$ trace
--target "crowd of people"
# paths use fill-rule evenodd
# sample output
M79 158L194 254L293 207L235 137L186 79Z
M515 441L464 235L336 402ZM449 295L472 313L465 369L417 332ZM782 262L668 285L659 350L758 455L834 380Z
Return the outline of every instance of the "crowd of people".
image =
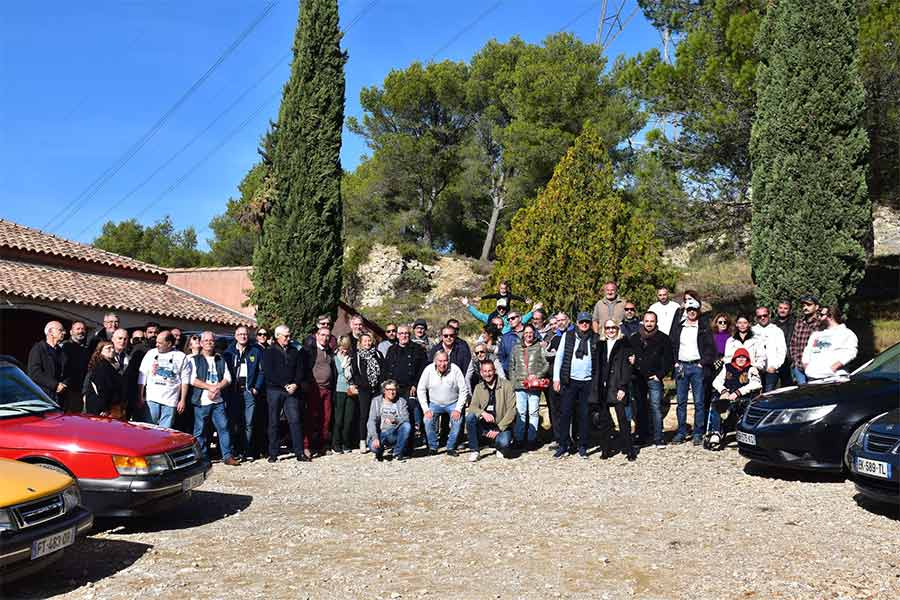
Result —
M844 323L838 306L822 306L812 294L799 298L799 312L788 299L774 307L758 306L754 315L702 311L699 293L685 289L678 304L665 287L657 290L657 301L642 311L636 303L621 297L615 282L607 282L592 312L550 314L537 302L522 314L513 305L530 303L502 281L496 294L480 298L496 300L493 312L481 312L465 297L461 302L483 326L472 347L460 337L460 321L450 318L432 341L426 320L387 324L380 344L359 315L351 318L349 335L335 337L330 316L322 314L307 337L297 336L283 323L273 329L238 327L225 351L218 352L214 332L187 335L154 322L128 333L114 313L105 315L102 329L88 337L85 322L73 321L67 341L63 324L51 320L28 356L28 376L66 411L149 423L192 433L205 453L214 430L223 464L233 466L264 456L274 463L287 445L296 460L305 461L330 453L371 452L377 460L406 460L423 444L427 454L437 454L442 444L450 457L465 443L470 461L479 461L482 446L491 446L508 459L547 443L556 459L574 455L587 459L593 446L605 460L620 449L629 462L636 460L639 448L666 448L663 427L665 379L674 378L677 428L669 443L691 442L717 450L751 398L762 391L842 376L857 353L857 337ZM693 424L687 424L688 401L693 403Z

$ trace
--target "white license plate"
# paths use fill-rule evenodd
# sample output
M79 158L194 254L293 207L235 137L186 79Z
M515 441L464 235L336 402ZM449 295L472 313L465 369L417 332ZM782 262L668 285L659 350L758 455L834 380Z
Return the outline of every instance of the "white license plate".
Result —
M52 553L73 544L75 539L75 528L71 528L64 531L59 532L32 542L31 559L33 560Z
M872 460L860 457L857 457L856 462L856 471L861 474L886 479L890 479L891 475L891 464L886 462Z
M756 442L755 435L747 433L740 431L736 431L736 438L739 443L743 443L748 445L755 446Z
M204 481L204 475L205 474L201 473L190 477L184 480L182 486L183 491L187 491L195 488L200 486Z

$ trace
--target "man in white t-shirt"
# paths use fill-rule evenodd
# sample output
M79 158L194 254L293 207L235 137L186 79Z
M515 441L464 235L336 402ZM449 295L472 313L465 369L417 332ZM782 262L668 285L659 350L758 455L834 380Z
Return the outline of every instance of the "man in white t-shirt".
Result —
M658 301L649 307L649 311L654 312L657 316L658 329L669 336L675 313L680 307L678 303L670 299L669 295L669 291L667 287L660 287L657 291L657 295Z
M172 429L176 408L180 402L183 410L183 403L187 395L189 381L184 372L186 357L184 353L175 349L175 339L170 331L161 331L156 338L156 347L145 354L141 362L138 378L138 410L146 403L148 411L144 411L149 417L149 423Z
M241 464L233 457L227 416L222 393L232 381L224 358L215 352L215 335L210 330L200 334L201 353L190 358L185 369L192 387L191 402L194 406L194 423L193 434L205 455L207 448L204 432L206 424L211 420L218 434L222 461L224 465L235 466ZM178 409L183 410L181 404Z

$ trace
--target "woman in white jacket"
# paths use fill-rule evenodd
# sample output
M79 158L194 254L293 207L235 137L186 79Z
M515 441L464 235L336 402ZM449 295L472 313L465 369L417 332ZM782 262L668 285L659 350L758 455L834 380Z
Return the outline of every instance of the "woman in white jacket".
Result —
M750 357L751 365L756 368L759 372L764 372L766 368L766 352L765 339L761 336L754 335L751 326L751 321L747 315L742 314L736 318L734 334L727 340L723 360L725 364L730 363L735 351L739 348L745 348L748 352Z

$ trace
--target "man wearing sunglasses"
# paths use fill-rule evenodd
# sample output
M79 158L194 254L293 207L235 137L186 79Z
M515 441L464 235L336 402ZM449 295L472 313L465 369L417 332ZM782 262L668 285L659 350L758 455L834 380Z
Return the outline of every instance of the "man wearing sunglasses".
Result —
M434 358L438 352L444 352L448 355L450 362L458 367L461 373L465 373L469 365L471 358L471 350L466 342L458 338L458 334L456 330L451 327L444 326L441 331L441 340L433 346L428 355L429 361L434 361Z
M377 349L386 358L389 348L398 343L398 326L394 323L389 323L385 328L385 339L378 344Z
M763 380L763 391L768 392L778 387L779 370L785 361L787 348L783 332L777 325L771 322L769 308L764 306L756 307L755 316L756 324L752 327L753 333L764 340L766 359L765 369L760 374Z
M836 304L828 307L820 307L817 313L818 321L818 330L812 333L804 350L801 357L804 372L809 382L847 375L846 365L856 358L858 351L858 339L855 333L844 325L840 309Z
M324 329L330 330L326 346L333 355L337 349L337 337L330 333L332 329L332 321L330 315L321 315L317 318L315 329L304 339L303 346L309 354L313 354L317 344L317 338L319 330Z

